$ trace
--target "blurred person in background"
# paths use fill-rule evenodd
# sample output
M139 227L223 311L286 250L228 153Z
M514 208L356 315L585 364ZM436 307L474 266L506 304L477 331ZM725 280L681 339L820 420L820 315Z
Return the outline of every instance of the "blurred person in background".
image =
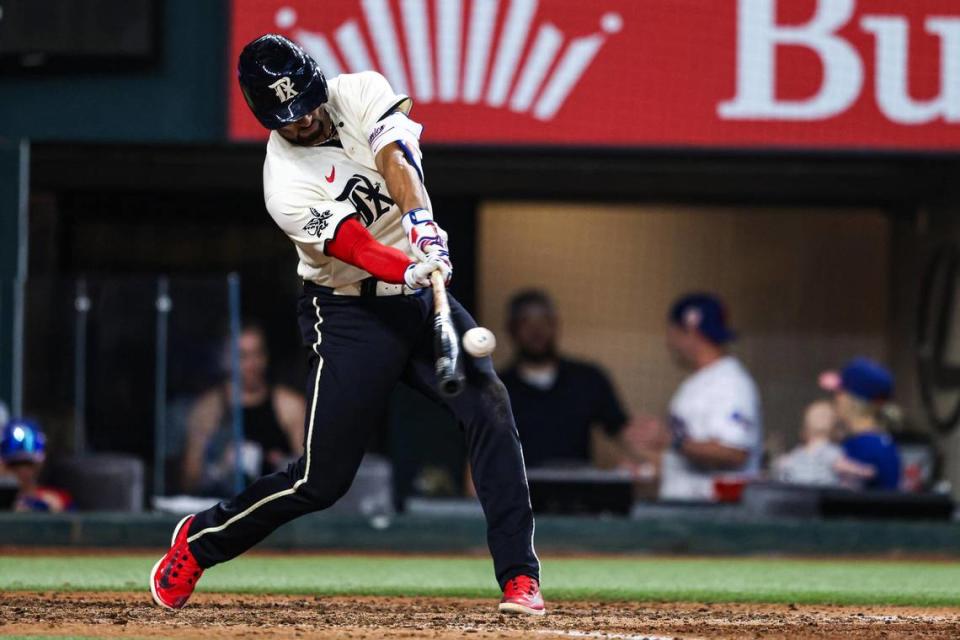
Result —
M59 512L72 508L72 499L69 493L59 489L40 485L39 480L45 458L46 440L39 426L31 420L17 418L7 421L0 434L0 461L15 476L18 487L14 505L14 511Z
M282 468L289 461L302 454L303 428L305 417L305 400L299 392L284 386L271 383L269 376L269 354L264 331L258 324L246 323L241 331L238 342L244 438L240 459L246 475L253 478ZM207 495L227 495L232 491L233 471L237 455L232 443L232 381L228 378L223 383L207 391L198 398L188 413L186 444L183 463L182 490Z
M834 486L840 484L840 478L834 466L843 456L843 449L833 441L833 435L837 426L838 417L832 403L825 400L820 400L810 404L805 410L801 435L801 444L775 461L773 467L773 475L777 480L794 484L821 486Z
M856 357L848 362L840 372L830 371L820 374L820 387L833 393L834 405L845 432L842 448L847 458L860 465L860 472L846 472L842 474L848 485L865 489L898 490L900 485L901 466L899 452L891 436L885 432L882 424L884 411L893 394L894 382L892 374L882 365L863 357Z
M839 418L833 403L827 400L819 400L810 404L805 411L801 437L802 444L775 461L773 467L773 475L775 479L787 483L811 486L840 486L855 487L861 480L872 475L872 468L846 456L842 447L834 441L839 425Z
M559 319L553 300L544 292L539 290L525 290L514 295L508 305L508 330L515 349L513 363L499 374L509 393L527 465L532 468L552 464L589 464L592 460L591 431L597 425L609 436L621 438L628 425L628 418L608 376L596 365L561 356L558 349Z
M762 431L760 398L754 381L742 363L729 353L728 346L736 335L728 328L724 306L716 296L704 293L684 295L674 303L669 311L666 338L668 349L678 365L691 372L677 390L670 402L668 423L665 427L657 421L647 419L638 431L636 447L647 447L649 457L660 463L660 498L670 500L712 501L718 499L716 484L732 477L741 482L758 474L762 455Z

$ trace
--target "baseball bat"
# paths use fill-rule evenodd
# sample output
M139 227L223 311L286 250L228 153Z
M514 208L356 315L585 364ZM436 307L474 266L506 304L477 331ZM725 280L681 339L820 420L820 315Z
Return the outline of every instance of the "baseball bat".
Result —
M439 271L434 271L431 275L434 300L434 329L435 369L438 382L438 389L442 396L454 397L463 391L465 380L461 355L459 337L451 319L450 309L443 277Z

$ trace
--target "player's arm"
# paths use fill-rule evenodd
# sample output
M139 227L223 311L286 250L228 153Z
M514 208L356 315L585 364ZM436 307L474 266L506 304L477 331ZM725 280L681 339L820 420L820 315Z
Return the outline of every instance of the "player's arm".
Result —
M712 406L711 413L703 418L707 422L698 430L699 438L694 438L688 434L686 425L682 420L671 419L668 424L671 431L673 448L679 453L698 466L718 470L731 470L739 468L746 464L749 459L751 443L755 440L756 425L749 412L741 408L741 401L734 397L717 400Z
M367 272L380 281L396 284L405 284L412 289L430 286L429 276L432 271L440 269L447 277L450 267L437 256L429 257L422 261L412 261L401 251L378 242L356 218L350 218L342 223L337 230L333 239L327 242L325 249L327 254Z
M429 275L439 268L445 275L449 274L449 265L437 266L438 258L413 261L403 252L378 242L359 221L356 210L350 203L319 198L314 206L306 205L312 194L300 194L297 202L278 195L267 199L266 205L271 216L278 225L297 245L301 250L319 258L318 254L329 256L368 272L380 281L404 285L415 289L429 286Z
M375 158L377 170L384 178L389 195L397 204L401 211L405 213L417 209L430 210L430 203L425 186L422 181L419 167L414 161L410 147L404 148L399 142L393 142L383 147L377 154Z
M429 196L425 187L419 138L422 127L411 120L403 112L393 112L380 119L372 129L368 138L378 171L384 178L388 192L402 212L402 224L414 255L423 261L429 255L442 260L451 268L446 233L435 223Z
M713 440L698 441L687 439L677 448L681 454L699 466L714 469L736 469L745 465L749 457L749 451L725 445Z
M378 170L384 177L390 196L396 201L402 212L402 223L411 247L415 255L422 260L432 255L441 259L450 267L449 253L446 233L434 222L428 195L422 181L422 172L417 161L419 154L413 140L391 142L380 149L376 155L376 162ZM395 117L405 117L397 113Z

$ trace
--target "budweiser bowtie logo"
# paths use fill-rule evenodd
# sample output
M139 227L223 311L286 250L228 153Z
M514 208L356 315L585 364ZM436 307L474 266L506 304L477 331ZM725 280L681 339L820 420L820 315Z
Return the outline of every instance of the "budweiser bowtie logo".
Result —
M296 10L284 6L275 13L275 25L303 46L329 78L342 73L376 69L385 75L396 92L413 96L420 103L436 102L478 104L530 114L540 120L552 120L600 51L607 37L620 31L624 23L619 13L607 12L600 17L599 31L572 38L546 19L534 25L538 0L512 0L502 6L498 0L400 0L398 15L393 12L390 0L360 0L361 16L345 20L329 34L312 31L301 25ZM505 11L500 32L495 34L500 9Z

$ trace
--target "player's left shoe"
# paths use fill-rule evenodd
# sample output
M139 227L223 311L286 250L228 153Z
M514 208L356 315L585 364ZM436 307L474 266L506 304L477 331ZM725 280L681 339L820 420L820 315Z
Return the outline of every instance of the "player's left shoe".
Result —
M498 608L501 613L536 615L545 615L544 603L537 580L525 575L519 575L509 580L504 588L504 594Z
M155 603L167 609L177 610L185 606L203 572L190 551L187 540L189 528L194 516L188 515L182 519L173 532L170 550L154 565L150 578L151 593Z

